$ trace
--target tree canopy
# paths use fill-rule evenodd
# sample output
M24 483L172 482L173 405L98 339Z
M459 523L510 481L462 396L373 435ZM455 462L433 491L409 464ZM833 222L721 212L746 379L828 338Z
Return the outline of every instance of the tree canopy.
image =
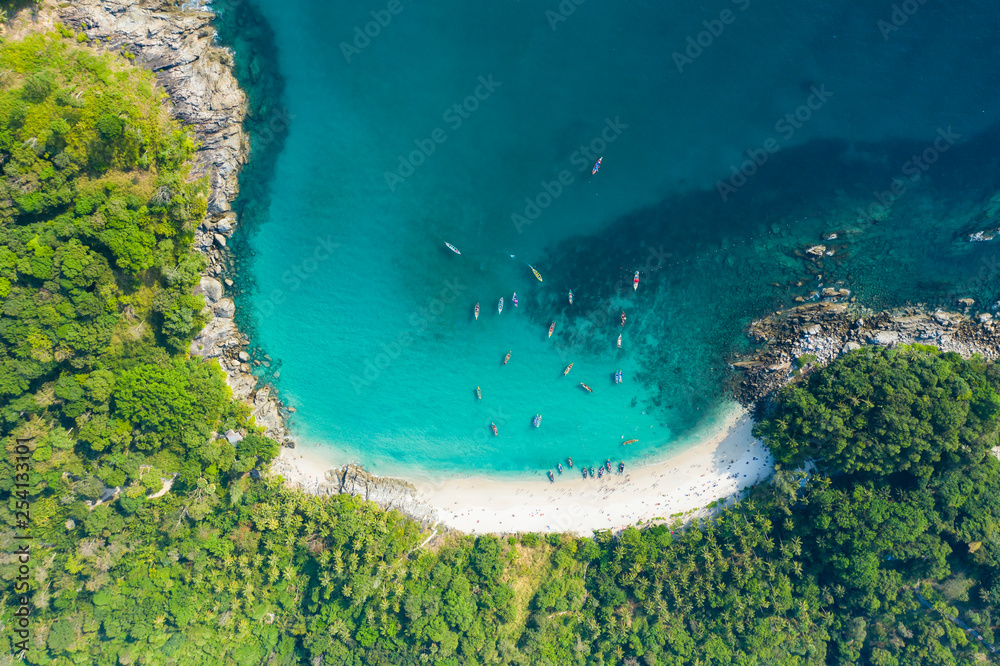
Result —
M886 474L905 471L922 480L953 465L979 461L996 444L1000 398L997 392L998 373L995 367L979 361L966 362L954 353L940 354L935 349L917 346L895 350L867 348L812 373L804 384L786 387L773 416L757 426L756 434L765 437L776 459L788 464L799 464L807 458L822 458L824 468L832 472Z

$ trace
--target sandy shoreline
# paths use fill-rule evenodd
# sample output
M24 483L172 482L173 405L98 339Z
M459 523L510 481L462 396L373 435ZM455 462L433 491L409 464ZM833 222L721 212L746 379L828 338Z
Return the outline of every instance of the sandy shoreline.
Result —
M546 479L492 479L480 476L409 480L417 490L417 500L432 509L433 519L448 527L469 533L560 532L588 535L599 529L617 530L639 523L670 521L670 515L698 510L717 500L734 497L739 491L768 477L773 469L773 460L763 443L752 435L752 420L744 410L732 410L714 433L710 433L681 453L647 465L626 469L624 474L617 474L617 461L612 461L614 472L599 478L582 479L580 469L564 467L564 474L551 483ZM285 480L308 491L319 486L331 464L305 449L282 450Z
M771 457L762 443L751 435L752 422L748 415L736 411L723 425L719 432L675 456L619 474L615 472L600 479L583 479L578 469L564 468L564 474L551 484L548 480L496 481L484 478L450 479L437 484L415 482L422 498L438 510L438 518L445 525L468 533L559 532L589 534L596 529L618 530L637 523L669 518L673 514L699 509L718 499L728 497L768 476L773 468Z

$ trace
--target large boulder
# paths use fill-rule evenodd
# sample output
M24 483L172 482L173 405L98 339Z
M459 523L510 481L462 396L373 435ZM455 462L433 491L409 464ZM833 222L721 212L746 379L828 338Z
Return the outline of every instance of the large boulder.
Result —
M422 519L434 515L433 509L419 499L417 489L410 483L398 478L375 476L359 465L349 464L342 468L328 471L326 478L336 484L339 480L339 492L361 497L388 509L396 509L410 516Z
M211 320L192 342L190 350L192 356L200 356L206 358L215 358L221 356L224 350L231 346L239 344L239 334L233 319L229 318L216 318Z
M869 340L871 343L884 346L890 346L899 342L900 334L895 331L879 331L872 336Z
M204 295L209 304L214 304L222 298L223 294L223 287L221 282L217 279L205 276L201 278L199 285L195 287L194 293Z
M235 305L231 298L220 298L214 307L213 311L216 317L223 318L232 318L235 313Z

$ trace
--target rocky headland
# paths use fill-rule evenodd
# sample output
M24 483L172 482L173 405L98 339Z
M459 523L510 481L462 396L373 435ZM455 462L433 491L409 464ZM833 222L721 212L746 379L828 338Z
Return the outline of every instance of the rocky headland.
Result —
M285 425L288 414L295 409L284 406L270 385L264 384L252 373L254 367L272 361L265 355L258 359L251 357L249 336L240 331L234 319L236 307L231 293L235 268L229 242L240 220L231 205L239 193L240 173L250 155L250 141L244 125L252 111L235 75L234 53L217 44L213 12L167 0L79 0L69 4L48 1L35 11L23 10L11 23L8 33L12 38L25 31L54 28L56 21L86 36L90 47L117 53L154 72L167 97L170 113L193 133L199 145L194 162L193 177L207 177L211 187L207 214L195 232L194 244L206 257L209 264L194 292L203 296L211 319L191 344L190 355L219 361L235 397L251 405L257 425L264 427L267 434L289 448L296 446ZM434 516L433 508L420 500L413 485L401 479L374 476L355 463L328 470L322 482L304 480L287 457L276 459L270 472L285 477L289 484L316 495L351 494L426 521Z
M377 476L367 471L360 465L352 463L341 467L335 467L326 471L323 479L318 481L303 479L301 472L295 465L294 461L280 456L272 465L272 472L282 476L291 483L309 493L321 496L326 496L343 493L354 495L375 503L386 509L395 509L418 520L436 522L438 518L435 509L421 498L418 491L411 483L399 478Z
M248 354L249 338L239 331L234 321L235 305L226 292L234 283L224 275L231 273L232 259L226 244L239 222L230 205L239 193L239 172L246 162L250 147L244 124L248 112L247 97L233 74L234 57L231 51L217 44L212 12L193 7L182 9L179 3L164 0L77 0L71 3L44 2L39 9L22 11L10 25L13 34L26 30L49 29L58 22L86 36L88 46L118 54L153 72L166 94L170 113L192 132L198 142L192 177L207 177L210 189L207 214L195 233L195 246L206 255L208 266L195 292L203 295L212 319L191 345L191 355L219 361L235 397L251 405L256 422L268 435L287 445L293 445L282 419L282 407L269 385L261 385L251 371Z
M935 346L946 352L956 352L967 358L977 354L992 361L1000 357L1000 323L996 323L990 313L980 313L974 318L959 312L912 307L893 311L872 312L849 304L825 301L798 306L775 313L751 324L747 334L763 345L756 353L733 363L744 375L735 390L735 396L746 408L765 407L774 392L790 382L809 366L828 363L840 355L867 345L891 347L915 343ZM958 303L967 311L975 304L970 299L964 299Z

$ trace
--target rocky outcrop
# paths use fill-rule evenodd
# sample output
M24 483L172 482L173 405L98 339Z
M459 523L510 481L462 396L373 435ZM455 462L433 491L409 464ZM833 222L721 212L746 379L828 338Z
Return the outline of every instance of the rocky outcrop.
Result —
M76 0L56 6L57 16L63 24L86 35L90 43L108 50L132 54L136 63L154 72L169 97L172 115L193 131L200 143L195 159L195 175L207 175L212 189L209 204L209 215L225 213L238 192L238 175L248 153L248 145L242 126L246 111L246 98L232 74L232 53L213 44L215 31L211 24L214 14L206 11L181 11L165 0Z
M324 480L320 482L301 480L301 475L290 461L279 457L272 466L272 472L291 480L291 484L309 493L324 496L344 493L357 496L391 510L397 510L410 517L421 521L438 522L435 508L419 499L417 489L407 481L398 478L377 476L368 472L361 465L353 464L332 468L326 472Z
M799 370L807 369L811 365L828 363L840 355L867 345L890 347L915 343L933 345L944 351L954 351L966 358L978 354L989 360L1000 359L1000 326L994 323L988 312L971 319L965 314L940 310L930 312L912 308L898 311L871 313L840 303L823 302L795 307L751 323L747 334L765 345L755 354L732 364L743 371L743 377L735 391L737 399L746 407L764 404L776 390L793 380Z
M33 30L52 30L57 21L86 36L91 47L133 56L136 63L152 71L167 94L171 113L195 135L199 146L194 159L194 176L207 175L211 188L208 213L195 232L194 245L208 258L208 268L193 293L203 296L211 319L190 346L191 355L219 361L235 397L251 405L257 425L264 427L267 435L294 448L283 417L295 408L282 405L269 385L259 386L252 365L270 363L271 358L254 359L246 352L251 340L234 323L235 305L226 292L234 283L224 275L232 273L234 263L227 247L239 220L230 205L238 193L238 175L249 154L249 144L243 128L248 111L246 97L233 74L233 54L215 44L214 14L196 5L181 10L180 3L169 0L75 0L71 3L45 2L42 11L21 11L6 33L10 37ZM416 488L404 480L373 475L355 463L328 471L324 482L293 481L302 475L288 459L278 458L271 470L306 491L320 496L348 492L420 520L433 519L434 509L418 500Z
M227 241L238 224L230 205L238 193L239 173L249 154L249 143L242 126L248 112L246 97L233 74L233 54L215 43L214 14L199 7L180 8L179 3L166 0L79 0L51 5L50 11L24 15L24 19L45 28L56 20L85 36L92 47L123 54L153 72L167 95L170 113L195 135L198 145L194 158L193 177L207 176L210 187L208 213L195 232L195 246L208 257L208 269L194 293L203 295L210 320L191 345L190 354L219 361L235 397L251 405L257 425L264 427L267 435L289 446L294 446L283 423L282 406L268 386L259 386L251 365L240 358L251 341L239 331L234 321L235 305L225 292L233 283L224 277L232 263Z
M340 468L334 468L327 473L327 477L339 482L339 492L358 496L388 508L394 508L406 513L424 515L427 508L418 502L416 488L411 484L401 479L388 477L379 477L368 472L358 465L351 464Z

